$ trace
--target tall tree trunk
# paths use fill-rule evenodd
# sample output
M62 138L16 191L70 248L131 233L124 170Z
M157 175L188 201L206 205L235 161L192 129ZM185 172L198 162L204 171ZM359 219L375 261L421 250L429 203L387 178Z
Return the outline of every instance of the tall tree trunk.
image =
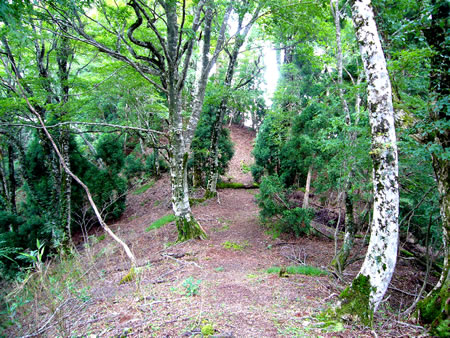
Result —
M176 217L176 222L178 233L178 241L184 241L193 238L206 238L206 234L194 217L192 213L189 201L189 192L187 170L188 153L183 138L179 135L175 135L171 140L169 151L169 160L171 181L172 197L172 205L174 213Z
M440 152L431 154L434 171L438 185L441 221L442 221L443 247L444 265L439 281L431 292L417 305L420 321L425 324L431 324L433 334L449 335L448 320L450 313L449 305L450 293L450 269L449 265L450 257L450 194L449 160L445 156L448 152L450 141L450 129L437 130L424 142L433 142L439 146ZM447 100L450 94L450 76L449 72L450 66L448 34L449 28L450 3L445 0L432 0L433 9L430 28L424 32L428 43L435 51L431 60L430 88L436 95L436 103L430 117L435 122L448 120L448 105L437 103ZM441 324L443 330L440 334L436 329Z
M365 324L372 324L373 314L377 309L387 289L393 274L397 258L399 197L398 186L398 158L394 122L394 114L391 87L385 59L378 35L370 0L355 0L352 6L352 17L368 83L369 120L371 125L372 143L371 155L373 163L373 177L374 195L373 218L371 226L371 235L368 250L360 272L349 287L340 296L340 303L336 311L340 314L348 313L356 317Z
M171 178L172 198L172 205L175 216L178 233L178 241L183 241L193 238L206 238L206 234L200 225L195 219L192 213L189 200L187 165L191 143L195 132L202 109L209 74L218 57L225 40L225 32L232 7L228 6L222 22L215 49L211 57L209 57L211 45L211 27L213 19L213 3L208 3L205 10L204 26L203 33L202 64L192 109L192 113L185 129L181 112L182 92L183 84L179 84L180 78L178 71L178 65L175 61L177 56L178 31L176 7L176 2L167 2L165 6L168 31L167 43L168 47L168 94L170 127L169 134L169 161ZM190 60L186 55L185 63Z
M4 200L5 206L7 206L9 199L9 195L7 181L3 164L3 160L1 156L0 155L0 189L2 196L2 197Z
M68 236L68 240L71 241L71 199L72 191L71 187L72 183L72 177L61 167L61 203L60 207L61 221L62 222L61 227L66 231ZM63 127L60 132L60 144L61 154L68 169L71 170L70 159L70 148L69 150L70 137L68 128Z
M331 266L340 273L344 270L348 258L353 247L356 233L356 226L353 217L353 201L350 192L352 188L352 184L353 168L350 168L348 176L346 180L344 190L345 212L345 232L343 244L332 261ZM349 107L344 95L343 80L343 60L340 23L341 13L339 9L339 0L331 0L331 9L334 17L336 36L336 43L337 49L336 56L338 76L339 95L344 113L347 126L351 127L351 119ZM349 136L350 140L350 145L353 145L357 135L352 131ZM347 163L344 163L344 167L347 167Z
M8 159L9 181L9 205L11 213L17 214L16 201L16 182L14 164L14 149L12 145L8 143Z
M69 100L69 93L70 89L69 85L70 65L70 61L74 54L72 47L71 49L70 40L64 35L67 31L67 27L63 24L61 27L63 34L60 38L57 50L58 73L60 90L60 96L59 101L62 106L62 111L59 115L59 118L63 118L66 114L65 106ZM71 198L72 191L71 187L72 181L72 177L64 168L60 168L60 220L62 230L66 232L67 236L66 243L71 241ZM65 166L70 170L70 142L69 127L64 126L59 129L59 140L62 158L63 158Z

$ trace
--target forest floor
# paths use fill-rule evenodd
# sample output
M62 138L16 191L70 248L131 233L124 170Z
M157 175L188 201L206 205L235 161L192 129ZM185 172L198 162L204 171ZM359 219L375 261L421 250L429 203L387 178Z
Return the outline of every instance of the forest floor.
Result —
M274 239L259 223L256 199L257 189L224 189L219 191L218 198L209 200L193 207L194 214L209 236L207 240L196 240L175 244L177 232L173 222L163 227L147 232L146 228L161 217L171 213L169 180L166 174L145 192L129 194L126 213L110 227L131 246L138 259L138 282L119 283L129 269L129 264L124 254L114 241L103 237L100 231L90 236L90 245L84 247L80 254L84 272L76 285L76 289L65 298L56 309L41 307L38 316L30 316L16 332L9 332L12 336L39 333L43 336L136 337L163 337L202 336L201 331L213 327L216 337L267 337L290 336L363 337L381 336L404 337L426 335L424 329L397 317L398 312L413 300L412 294L419 288L423 273L414 266L412 261L400 258L392 284L395 289L390 289L376 316L374 329L361 327L351 323L343 325L336 322L324 322L319 313L337 301L337 296L346 285L331 275L311 276L297 274L284 278L265 272L269 267L293 265L292 257L314 267L326 269L334 254L334 241L313 236L300 238L285 236ZM232 126L231 133L236 152L226 177L233 182L252 183L251 174L242 171L242 162L250 166L254 132ZM348 283L358 271L361 260L345 270L344 278Z

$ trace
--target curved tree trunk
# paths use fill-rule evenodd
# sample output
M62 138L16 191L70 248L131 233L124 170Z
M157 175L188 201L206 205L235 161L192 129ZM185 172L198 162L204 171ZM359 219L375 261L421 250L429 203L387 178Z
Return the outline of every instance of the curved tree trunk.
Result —
M372 142L371 156L373 163L374 208L371 229L371 235L368 250L359 274L352 283L340 296L341 301L336 311L341 314L347 313L355 316L364 323L371 324L373 319L373 314L377 309L389 285L396 264L398 241L398 221L399 203L398 180L398 161L391 87L385 59L378 35L370 0L355 0L352 7L352 15L368 84L369 121L371 126Z
M183 241L194 238L206 238L206 234L194 217L192 213L189 201L189 192L187 172L187 163L189 154L188 154L185 143L181 133L179 134L175 133L170 139L171 142L169 150L169 161L171 182L172 198L172 205L173 211L176 217L176 224L178 232L178 241Z

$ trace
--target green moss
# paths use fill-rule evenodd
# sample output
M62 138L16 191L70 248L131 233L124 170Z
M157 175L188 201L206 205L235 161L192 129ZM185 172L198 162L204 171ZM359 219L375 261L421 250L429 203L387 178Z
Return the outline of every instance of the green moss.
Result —
M202 198L189 198L189 202L191 206L197 205L202 203L206 201L209 198L206 198L206 196Z
M217 189L246 189L259 188L259 185L255 183L254 183L250 186L245 185L241 183L235 182L218 182L217 185Z
M134 267L132 267L128 273L120 280L119 285L124 284L130 282L134 280L136 276L136 272Z
M240 244L238 243L227 241L222 244L225 249L231 249L237 251L243 250L244 249L250 246L248 242L249 241L245 241Z
M144 230L147 232L151 231L152 230L160 228L165 225L176 220L176 218L174 214L169 214L162 217L154 222L148 227Z
M177 242L182 242L186 241L190 239L206 239L207 235L201 227L198 222L196 222L192 217L190 221L185 217L176 217L176 224L178 231L178 237Z
M213 198L217 196L217 192L213 192L209 190L206 190L204 197L205 201L207 199Z
M155 182L154 181L150 181L150 182L143 185L136 189L133 193L134 195L138 195L143 193L147 191L149 189L154 186Z
M209 336L214 335L215 331L212 324L206 324L201 328L201 332L203 336Z
M313 276L324 276L329 274L325 271L313 266L304 265L300 265L298 266L288 266L283 269L285 269L285 273L283 274L299 274ZM280 275L282 271L281 267L274 266L266 270L267 273L273 273L278 274Z
M370 276L360 275L352 281L352 285L346 288L340 295L341 305L336 310L336 315L339 317L344 318L349 316L365 325L372 326L373 320L373 309L370 303L370 295L374 288L370 285Z
M430 325L430 333L442 337L446 337L450 336L450 282L447 282L438 290L433 291L430 295L418 303L416 312L421 323Z

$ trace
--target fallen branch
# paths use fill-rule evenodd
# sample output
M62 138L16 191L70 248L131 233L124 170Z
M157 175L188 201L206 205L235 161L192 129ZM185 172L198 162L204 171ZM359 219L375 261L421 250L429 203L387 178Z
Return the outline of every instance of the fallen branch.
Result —
M318 229L317 225L315 225L315 222L311 221L310 224L311 228L312 228L320 234L327 238L331 240L333 240L335 239L331 236Z
M40 335L52 327L49 325L55 316L66 304L75 299L76 298L68 298L58 306L49 318L42 324L38 330L31 334L26 335L21 337L21 338L25 338L34 337Z
M190 264L194 265L199 268L202 269L202 267L196 263L192 261L184 261L171 256L171 255L166 254L162 254L162 256L173 260L177 262L177 263L184 264Z

